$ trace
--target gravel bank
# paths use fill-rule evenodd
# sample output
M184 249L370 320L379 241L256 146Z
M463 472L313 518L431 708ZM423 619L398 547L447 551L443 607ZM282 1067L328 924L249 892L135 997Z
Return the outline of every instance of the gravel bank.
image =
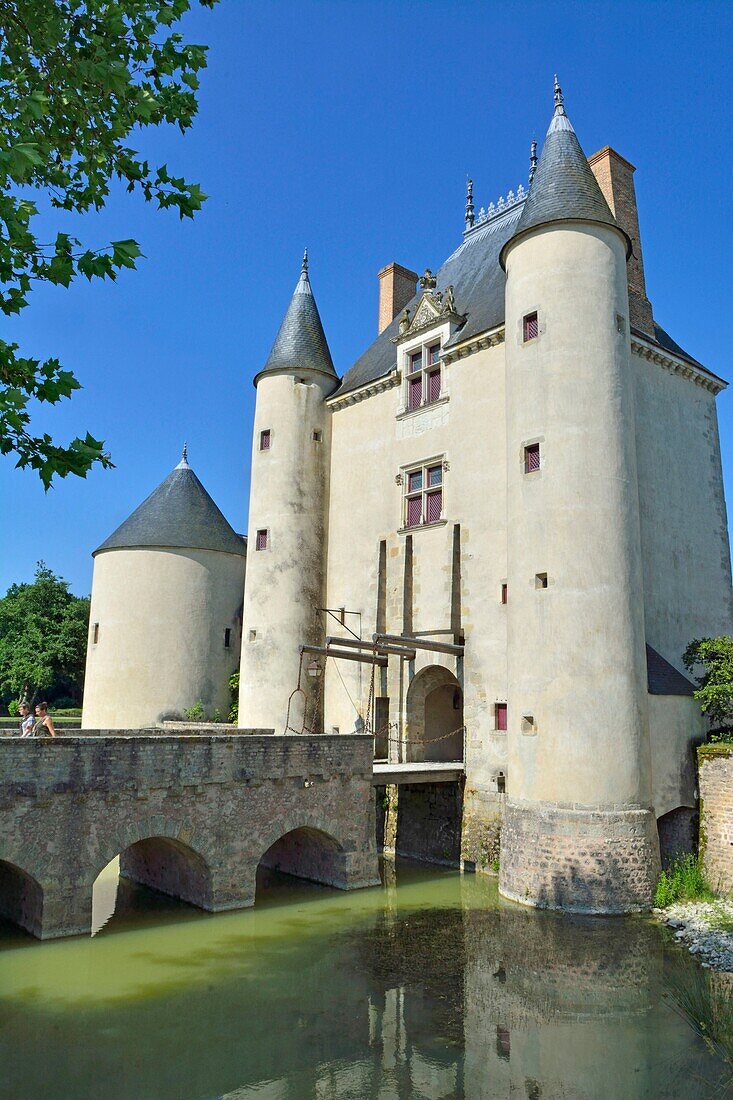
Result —
M674 904L665 909L653 910L656 916L674 931L677 941L687 946L691 954L696 955L702 966L712 970L733 972L733 901L721 900L713 902L687 902Z

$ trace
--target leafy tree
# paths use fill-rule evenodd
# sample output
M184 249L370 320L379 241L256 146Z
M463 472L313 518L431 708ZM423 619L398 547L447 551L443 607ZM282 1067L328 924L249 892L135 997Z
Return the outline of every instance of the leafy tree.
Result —
M701 676L696 676L698 687L694 696L700 701L703 712L709 715L712 722L725 726L733 723L733 638L725 635L717 637L695 640L689 644L682 658L688 670L693 671L696 665L703 665L704 671Z
M37 564L34 582L12 585L0 602L0 693L6 702L12 695L32 702L42 697L51 699L64 693L81 699L87 640L90 602L88 597L77 597L70 593L68 582L55 575L42 561Z
M40 212L35 199L45 198L52 210L80 214L104 208L113 180L160 207L177 209L180 217L192 217L206 197L199 187L171 174L166 166L154 167L127 144L133 130L168 123L186 131L197 112L198 73L206 64L206 47L184 43L181 33L171 30L196 0L0 0L0 310L7 316L23 311L34 284L47 283L68 287L77 276L114 280L122 268L134 268L142 253L137 242L128 238L94 248L61 230L51 242L40 242L33 228ZM17 466L35 468L47 490L54 476L85 475L94 464L113 465L103 443L88 433L62 447L47 434L33 435L29 407L35 401L55 404L81 386L73 374L53 358L43 361L20 354L19 345L0 340L0 452L17 456ZM212 7L216 0L197 0L202 6Z

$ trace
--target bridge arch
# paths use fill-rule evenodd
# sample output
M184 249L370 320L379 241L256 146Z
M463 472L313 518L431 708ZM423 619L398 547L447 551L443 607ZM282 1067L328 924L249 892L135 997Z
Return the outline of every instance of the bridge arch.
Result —
M0 916L20 926L36 936L41 936L44 894L43 888L37 879L14 863L0 859Z
M464 750L463 731L463 694L458 679L448 668L438 664L431 664L419 671L412 679L407 693L407 762L459 761L463 759Z
M267 845L257 866L279 871L292 876L344 889L347 885L346 851L337 836L340 831L334 821L322 821L310 814L275 824L266 838Z

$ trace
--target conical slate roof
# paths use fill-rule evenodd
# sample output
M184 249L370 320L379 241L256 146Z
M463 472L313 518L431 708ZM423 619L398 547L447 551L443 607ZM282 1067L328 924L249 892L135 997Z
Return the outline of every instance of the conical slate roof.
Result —
M234 531L188 463L185 446L183 456L178 465L150 495L93 553L114 549L154 547L215 550L244 556L246 552L246 540Z
M305 251L300 277L271 351L264 367L255 377L255 384L262 375L268 373L284 373L311 370L337 377L318 310L309 280L307 250Z
M628 253L631 247L628 237L618 226L584 154L564 107L562 92L555 77L555 111L546 135L546 139L532 183L513 237L503 248L501 260L503 266L507 249L513 240L532 228L559 221L583 221L612 225L621 231L626 239Z

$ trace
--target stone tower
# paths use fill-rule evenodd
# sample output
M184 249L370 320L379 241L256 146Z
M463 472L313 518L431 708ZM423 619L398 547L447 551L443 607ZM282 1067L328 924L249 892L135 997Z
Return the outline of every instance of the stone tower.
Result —
M241 631L246 545L244 538L235 533L188 463L185 447L181 462L112 535L95 552L82 724L83 728L119 729L149 727L166 718L183 719L183 710L202 702L206 718L217 712L226 720L230 705L228 681L236 667Z
M325 576L328 485L330 453L330 419L324 401L339 383L309 280L307 252L298 282L266 364L254 379L256 391L249 520L250 552L245 596L240 677L239 724L251 727L301 731L305 720L309 726L319 725L317 680L307 674L308 659L300 662L299 645L321 643Z
M508 465L508 799L502 837L500 889L506 896L525 902L580 911L625 911L648 907L659 866L659 850L652 805L640 533L627 277L628 238L612 216L567 116L556 79L554 113L530 192L515 232L501 252L506 274L506 389Z

